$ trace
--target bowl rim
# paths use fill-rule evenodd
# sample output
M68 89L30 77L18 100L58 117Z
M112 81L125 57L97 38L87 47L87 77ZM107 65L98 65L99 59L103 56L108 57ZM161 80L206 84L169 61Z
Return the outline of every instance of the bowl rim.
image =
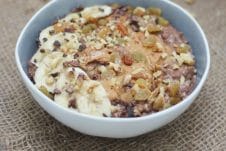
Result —
M22 38L25 32L30 25L33 21L41 12L49 7L56 2L58 2L56 0L52 0L45 5L35 13L25 26L20 34L18 39L17 42L15 50L15 56L17 67L22 78L27 85L29 89L36 93L39 97L43 98L42 101L46 101L46 102L51 104L54 108L57 108L63 111L63 112L67 112L74 115L76 117L85 118L91 120L109 122L135 122L142 121L153 118L162 116L163 115L167 115L167 114L176 110L179 108L183 107L184 104L193 98L195 98L202 88L208 76L209 71L210 67L210 54L209 45L205 34L198 22L196 21L194 17L183 8L177 4L168 0L160 0L160 1L168 4L183 12L195 25L198 29L201 34L202 39L204 40L205 50L207 54L205 71L200 80L200 81L194 90L184 99L179 103L169 108L155 113L140 117L126 118L121 118L103 117L99 117L82 113L68 109L54 102L40 91L38 89L31 81L28 77L26 73L24 71L21 64L19 56L19 46L22 40Z

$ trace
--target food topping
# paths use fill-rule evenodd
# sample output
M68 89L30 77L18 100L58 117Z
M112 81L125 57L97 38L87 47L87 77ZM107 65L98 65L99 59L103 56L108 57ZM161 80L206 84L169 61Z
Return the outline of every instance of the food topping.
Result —
M116 3L111 5L99 5L83 8L78 8L63 18L56 21L52 26L48 27L41 32L39 38L39 49L28 64L28 72L29 76L39 90L48 97L58 104L67 108L86 114L104 117L137 117L142 116L163 110L182 101L192 90L194 86L196 77L195 59L192 53L192 49L186 40L182 33L178 32L162 14L161 8L150 7L146 8L141 7L121 6Z

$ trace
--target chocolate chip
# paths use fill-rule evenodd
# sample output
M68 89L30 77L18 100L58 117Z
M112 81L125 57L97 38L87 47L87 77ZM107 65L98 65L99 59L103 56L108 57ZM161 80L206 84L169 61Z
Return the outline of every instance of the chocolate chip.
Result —
M41 43L37 38L36 43L39 48L41 45Z
M100 79L100 75L98 74L93 74L91 78L92 80L96 80Z
M55 48L59 48L61 45L61 44L57 39L53 44Z
M65 27L64 32L73 33L74 32L74 28L66 28Z
M61 91L60 90L56 88L55 90L54 88L54 95L62 94L61 93Z
M132 106L128 106L126 107L127 111L128 117L134 117L134 108Z
M59 75L59 72L55 72L57 73L52 73L51 76L55 78L56 77Z
M42 53L45 53L45 50L44 49L40 49L41 54Z
M67 58L67 54L63 54L64 59L66 56Z
M52 50L53 52L57 51L57 48L55 48Z
M104 116L102 117L108 117L105 113L101 114Z
M65 40L64 38L65 42L67 42L71 41L65 38Z
M135 32L139 32L139 25L137 21L133 20L130 22L130 25L133 31Z
M71 19L70 22L72 23L76 23L75 19Z
M78 50L79 51L81 52L86 49L86 45L82 43L79 47Z
M43 38L43 42L47 42L49 40L47 38Z
M76 108L76 99L73 99L69 100L69 102L68 107L71 108Z
M77 13L77 12L81 12L84 8L81 6L78 7L72 10L72 12Z
M134 85L133 83L129 83L123 86L123 87L131 89Z
M50 30L49 33L51 35L52 35L56 32L54 30Z
M87 79L85 75L83 74L79 74L78 76L78 80L86 80Z
M104 12L104 9L100 8L97 9L101 12Z

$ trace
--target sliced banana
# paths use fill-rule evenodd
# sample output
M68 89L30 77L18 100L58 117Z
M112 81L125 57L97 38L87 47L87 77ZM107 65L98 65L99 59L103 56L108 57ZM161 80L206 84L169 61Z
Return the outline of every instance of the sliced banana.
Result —
M110 6L104 5L95 5L97 6L87 7L81 12L82 17L88 20L92 19L96 19L108 16L112 13L112 8Z
M111 114L111 104L106 92L102 85L99 82L91 80L87 80L86 82L85 80L80 90L79 89L79 93L76 94L78 111L82 113L98 116L103 116L103 114L110 116ZM90 89L94 89L92 91L92 93L89 93Z
M35 74L34 79L36 85L39 89L42 86L46 87L49 92L53 92L53 91L55 87L55 81L52 85L48 85L46 81L49 77L50 76L49 73L54 70L61 71L61 66L58 66L58 64L62 63L62 57L63 53L61 52L54 52L43 58L42 62L37 63L37 67L38 67Z
M66 93L65 92L65 83L69 83L69 82L66 77L66 74L61 75L57 82L56 87L62 91L62 93L54 96L56 97L54 98L55 102L65 107L68 107L68 102L73 95L76 99L77 110L82 113L98 116L103 116L103 114L110 116L111 112L111 104L109 99L108 99L106 91L100 83L101 82L94 81L89 79L87 75L82 69L78 68L69 68L68 67L67 72L74 72L74 78L77 79L80 74L81 74L85 75L87 79L83 81L83 83L80 89L79 90L74 92L71 96Z

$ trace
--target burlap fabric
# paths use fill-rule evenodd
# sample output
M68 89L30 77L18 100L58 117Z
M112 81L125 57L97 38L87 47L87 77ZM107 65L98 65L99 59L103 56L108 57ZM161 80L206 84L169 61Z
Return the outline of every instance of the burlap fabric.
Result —
M175 1L196 15L197 19L204 29L207 35L209 42L211 51L212 61L211 69L209 77L200 95L189 109L181 116L173 122L158 130L139 137L128 139L109 139L86 136L66 127L51 117L42 109L35 102L23 84L16 67L14 59L14 50L17 39L22 28L32 15L42 6L46 3L46 0L0 0L0 93L0 150L85 150L96 150L100 151L105 150L132 150L136 151L143 150L202 150L206 151L213 150L217 151L226 150L226 8L226 0L198 0L195 4L190 6L184 3L184 0L177 0Z

